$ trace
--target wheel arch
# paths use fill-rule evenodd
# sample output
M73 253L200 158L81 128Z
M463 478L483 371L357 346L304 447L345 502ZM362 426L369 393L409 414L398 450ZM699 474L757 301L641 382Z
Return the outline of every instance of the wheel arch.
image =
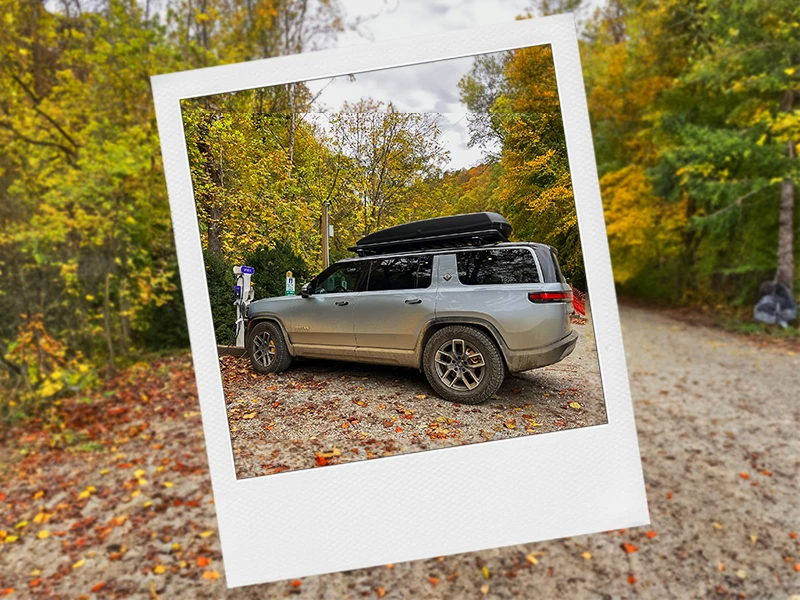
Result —
M290 355L294 357L296 355L295 350L291 342L285 325L280 317L274 314L258 314L248 319L245 338L245 345L246 349L249 348L250 341L252 330L257 324L264 322L270 322L276 324L280 329Z
M500 352L506 370L509 370L509 364L506 347L502 337L496 327L489 322L480 318L460 317L445 317L431 320L426 325L421 333L417 347L416 356L417 367L421 370L424 368L423 362L424 350L429 339L438 331L448 326L458 325L472 327L481 331L487 335L493 341Z

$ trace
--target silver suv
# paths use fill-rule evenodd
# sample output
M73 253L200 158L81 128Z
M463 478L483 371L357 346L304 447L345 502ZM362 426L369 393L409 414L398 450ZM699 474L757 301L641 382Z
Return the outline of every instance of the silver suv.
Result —
M501 386L506 372L519 372L556 363L571 353L578 338L570 323L572 293L559 268L555 250L538 243L497 243L486 245L396 252L345 259L329 267L301 289L301 295L263 299L248 305L247 348L254 370L263 373L279 372L288 368L296 356L396 365L423 370L432 388L445 400L475 405L491 397Z

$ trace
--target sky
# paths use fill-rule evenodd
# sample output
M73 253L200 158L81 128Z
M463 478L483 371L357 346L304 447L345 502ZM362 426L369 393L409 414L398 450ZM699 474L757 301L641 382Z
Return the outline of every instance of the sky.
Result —
M369 97L387 104L391 102L397 110L404 112L434 112L440 114L440 128L444 145L450 154L450 161L446 168L453 169L467 168L480 163L482 158L481 149L468 147L469 132L467 127L466 108L459 100L458 80L471 69L473 58L469 57L358 74L352 78L340 78L308 82L308 86L314 94L320 93L315 108L332 112L339 111L345 101L353 103L362 98ZM314 119L324 127L328 120L324 118Z
M366 96L387 103L391 101L398 110L441 113L443 140L450 153L449 169L467 168L482 161L482 149L468 147L469 132L467 126L466 107L460 103L457 82L470 70L473 59L471 57L422 65L416 65L356 75L354 81L344 78L307 82L313 93L321 92L318 102L331 112L340 109L344 101L353 102ZM367 43L513 21L530 10L530 0L341 0L349 20L363 19L363 24L355 31L349 31L339 37L334 45L338 47L354 46ZM591 0L589 10L600 4L604 0Z

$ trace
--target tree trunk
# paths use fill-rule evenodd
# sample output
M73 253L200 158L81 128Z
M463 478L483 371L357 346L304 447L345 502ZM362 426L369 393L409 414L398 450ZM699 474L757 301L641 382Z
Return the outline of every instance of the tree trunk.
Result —
M793 217L795 201L794 186L793 180L788 176L783 179L781 186L781 197L779 219L777 262L775 281L784 286L792 293L793 289L794 263L793 256L793 238L794 234ZM793 105L794 90L789 90L783 96L780 108L781 112L791 112ZM795 143L792 139L787 144L788 158L795 160L796 156Z
M105 280L104 301L103 305L104 321L104 327L108 353L108 366L109 370L108 375L111 376L115 370L115 360L111 327L110 301L109 297L110 293L110 271L108 262L106 266Z
M222 258L221 236L222 238L222 207L212 199L209 209L209 214L207 249L212 254Z
M292 173L294 164L294 155L296 131L297 126L296 119L296 110L293 84L288 84L287 86L288 102L290 114L289 136L288 143L288 154L290 173Z

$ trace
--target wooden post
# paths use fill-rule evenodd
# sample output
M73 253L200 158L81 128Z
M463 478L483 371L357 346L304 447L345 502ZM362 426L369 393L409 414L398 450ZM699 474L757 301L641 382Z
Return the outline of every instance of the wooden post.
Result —
M322 267L324 271L329 265L329 226L328 217L329 203L325 202L322 206L321 228L322 238Z

